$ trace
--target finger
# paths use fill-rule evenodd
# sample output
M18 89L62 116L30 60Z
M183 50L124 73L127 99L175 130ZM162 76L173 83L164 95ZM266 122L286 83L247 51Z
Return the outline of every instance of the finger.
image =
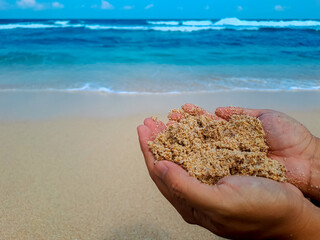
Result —
M183 110L178 109L175 109L171 111L169 115L169 119L172 121L179 121L184 118L184 116L183 112L187 113L194 116L201 115L206 115L209 117L214 118L214 114L210 113L203 109L193 104L187 103L181 107L182 109Z
M168 117L170 121L167 123L167 127L169 125L175 124L173 123L178 122L185 117L183 113L184 112L194 116L205 115L213 119L214 120L225 120L221 118L212 113L209 112L193 104L187 103L182 106L182 110L178 109L174 109L170 112Z
M169 190L162 180L162 175L165 171L166 173L167 167L162 163L165 161L160 161L156 163L155 163L153 168L151 170L150 175L154 175L153 176L152 178L159 190L166 198L169 202L173 203L173 198L169 191Z
M253 186L256 188L260 188L260 184L261 185L269 183L279 183L277 182L266 178L258 177L246 176L234 175L230 175L232 176L227 176L221 179L217 182L217 185L227 185L233 187L235 187L240 190L242 188L248 188L248 186Z
M150 128L149 127L144 125L140 125L137 129L138 133L140 146L145 159L146 164L149 171L150 172L154 167L154 157L151 151L150 150L148 143L148 140L149 142L152 135L152 132Z
M188 113L195 116L196 115L206 115L210 117L211 117L215 116L211 113L193 104L187 103L182 106L182 108L183 110Z
M173 121L171 120L167 122L166 126L168 127L169 126L177 123L177 121Z
M163 181L168 170L169 169L167 164L172 164L176 165L176 164L166 161L160 161L155 164L154 173L155 171L157 178L156 176L155 182L157 186L160 191L173 206L179 213L185 221L191 224L197 223L196 222L194 217L196 212L200 212L199 211L195 209L189 204L187 200L178 196L174 193L173 193L171 188Z
M206 111L203 109L193 104L187 103L183 105L182 108L184 111L192 115L201 115L205 113Z
M218 185L225 196L230 190L238 189L237 191L229 194L233 194L235 196L236 192L249 191L253 194L248 198L254 199L253 193L259 196L263 195L263 191L270 193L270 198L275 198L277 192L290 192L296 194L300 197L304 196L299 189L293 185L289 183L283 182L284 183L279 182L266 178L261 177L243 176L227 176L218 181L217 185ZM264 193L265 197L268 196Z
M228 106L230 107L220 107L216 109L215 114L220 117L226 120L228 120L230 119L232 115L247 115L258 118L260 116L265 112L266 112L266 110L258 109L249 109L238 107L234 107Z
M199 182L196 178L192 177L184 170L181 167L174 163L166 161L163 161L167 168L167 169L160 174L161 177L164 183L175 197L179 199L185 199L191 206L202 209L212 208L212 206L218 206L220 201L222 199L218 189L216 186L210 186ZM159 172L163 171L159 169Z
M158 134L164 130L165 130L166 127L164 123L160 121L155 121L154 119L150 118L146 118L144 121L144 125L146 125L150 129L152 133L150 139L150 140L154 140L154 139Z
M187 103L182 106L182 109L186 112L192 115L205 115L215 120L224 120L218 116L217 116L214 114L205 110L204 109L197 106L193 104Z
M140 125L137 129L138 131L140 146L143 153L148 170L150 175L152 179L155 183L162 194L170 201L169 199L169 195L168 191L166 187L163 183L161 179L162 173L166 171L166 167L161 164L161 161L156 164L154 164L154 157L149 148L148 143L149 140L152 133L149 127L148 127L144 125ZM157 165L157 169L155 169L155 165Z
M140 146L143 153L148 170L149 174L159 190L164 196L177 210L186 221L190 223L195 223L191 213L193 212L187 204L177 200L168 187L163 181L163 177L168 169L165 163L167 161L160 161L154 164L154 157L149 148L148 143L152 135L152 132L150 128L154 128L154 122L149 120L145 121L146 125L142 125L138 127L138 131ZM146 126L149 125L150 127Z
M170 121L178 122L185 117L183 115L180 111L182 111L178 109L174 109L169 113L168 117Z

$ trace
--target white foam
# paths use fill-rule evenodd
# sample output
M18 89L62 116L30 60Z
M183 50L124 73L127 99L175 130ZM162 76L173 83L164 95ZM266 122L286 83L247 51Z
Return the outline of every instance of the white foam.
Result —
M170 26L174 25L178 25L181 24L177 21L147 21L148 24L155 25L172 25Z
M59 26L46 24L27 23L19 23L17 24L6 24L0 25L0 29L4 30L20 28L31 29L35 29L52 28L56 28Z
M70 21L55 21L54 24L59 25L64 25L62 26L68 25Z
M194 94L201 93L206 93L229 92L240 92L244 91L249 92L312 92L316 92L320 91L320 86L315 87L305 88L300 87L280 88L259 88L253 89L255 88L241 87L236 87L224 89L198 90L189 90L177 91L163 92L157 91L153 92L121 91L114 91L103 87L86 89L82 87L78 88L64 89L55 88L35 89L22 89L24 88L18 89L11 88L5 89L0 89L0 92L58 92L67 92L74 93L83 92L100 93L109 94L132 95L160 95L183 94L190 93Z
M205 27L187 26L179 26L175 27L153 27L150 29L157 31L172 31L189 32L197 31L212 30L221 30L225 29L225 27L209 26Z
M214 30L220 30L225 29L225 27L211 26L113 26L93 25L82 25L86 28L93 30L102 30L102 29L106 30L110 29L111 30L141 30L148 31L146 30L163 31L168 32L170 31L175 32L173 31L182 32L191 32L195 31Z
M110 89L105 87L100 87L96 88L92 87L90 83L85 83L82 87L76 88L69 88L62 91L73 92L83 91L94 92L105 92L110 93L115 92ZM55 89L49 89L52 90L57 90Z
M77 88L61 89L56 89L52 88L44 89L42 91L51 91L68 92L83 92L81 91L87 92L91 92L110 93L117 94L132 95L130 94L138 95L142 94L143 95L162 94L178 94L182 93L177 91L163 92L147 92L127 91L116 91L106 87L98 87L100 86L94 87L90 85L92 84L88 83L86 83L81 87ZM41 91L41 90L38 89L35 91Z
M148 30L151 28L144 26L115 26L109 25L111 26L105 25L81 25L84 27L93 30L125 30Z
M279 21L262 21L244 20L240 20L236 18L226 18L220 20L215 23L214 24L214 25L219 26L244 26L249 27L247 26L260 27L280 28L293 27L315 27L320 26L320 21L307 20L303 20Z
M289 90L296 91L302 90L306 91L307 90L311 91L314 90L320 90L320 86L309 87L307 88L293 86L289 88Z

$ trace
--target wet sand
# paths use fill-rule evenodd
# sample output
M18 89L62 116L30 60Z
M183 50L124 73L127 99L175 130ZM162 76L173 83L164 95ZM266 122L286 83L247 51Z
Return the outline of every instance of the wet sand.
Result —
M320 127L318 121L320 117L320 92L302 92L290 93L286 92L268 93L261 92L213 93L197 94L128 96L93 93L73 93L1 92L0 97L0 232L0 239L220 239L202 228L186 224L169 203L162 197L149 177L138 145L136 127L143 122L144 118L151 115L157 115L164 120L169 109L180 106L186 102L194 103L209 110L228 105L261 108L272 108L285 112L299 120L309 128L313 134L320 136Z

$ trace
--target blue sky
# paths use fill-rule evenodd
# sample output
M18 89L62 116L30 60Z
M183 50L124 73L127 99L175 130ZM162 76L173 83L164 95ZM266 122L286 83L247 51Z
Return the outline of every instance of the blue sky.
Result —
M283 19L320 19L320 0L191 0L94 0L0 0L0 18L151 18L155 19L159 18L166 19L171 18L178 19L182 18L203 19L212 19L229 17L248 18L259 18L264 19L268 18Z

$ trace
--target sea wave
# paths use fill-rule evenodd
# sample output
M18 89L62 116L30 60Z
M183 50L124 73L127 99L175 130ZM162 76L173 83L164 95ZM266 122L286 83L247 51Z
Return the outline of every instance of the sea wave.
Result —
M55 21L54 24L59 25L66 25L70 23L70 21Z
M155 88L154 91L134 91L126 90L128 91L120 90L114 90L111 88L103 86L98 86L94 84L89 83L85 83L83 86L71 88L0 88L0 92L14 92L12 91L19 92L66 92L75 93L79 92L98 93L110 94L133 95L150 95L159 94L164 95L168 94L203 93L227 92L248 91L253 92L251 91L260 92L279 92L283 91L286 92L309 91L320 91L320 85L316 86L305 87L297 86L292 86L272 88L273 87L267 88L237 87L219 87L212 89L205 89L207 90L199 89L187 89L172 91L159 91Z
M298 20L282 21L284 20L276 21L265 21L245 20L241 20L237 18L226 18L218 21L214 23L214 25L219 26L236 26L234 27L242 26L249 27L247 26L257 27L264 28L262 27L275 28L293 28L291 27L301 28L320 27L320 21L308 20Z
M220 30L231 29L225 26L217 26L213 25L209 26L196 26L178 25L174 26L164 25L142 26L123 26L107 25L75 24L69 24L65 23L63 24L56 24L52 25L46 24L14 24L0 25L0 30L5 30L21 28L30 29L58 28L84 28L92 30L115 30L138 31L152 31L175 32L190 32L199 31L216 30ZM245 30L260 30L256 27L240 27L235 29L233 27L232 29L240 31Z
M174 25L178 25L181 23L178 21L147 21L148 24L155 25L172 25L170 26Z
M225 89L209 90L194 90L163 92L158 91L150 92L125 91L112 91L103 88L87 90L82 90L81 88L77 89L61 89L57 88L37 89L0 89L0 92L51 92L82 93L80 92L87 93L99 93L103 94L136 95L168 95L189 94L208 93L231 92L312 92L316 91L317 93L320 89L320 85L319 87L309 88L305 88L293 87L289 89L255 89L242 87L242 88Z
M190 20L186 21L152 21L147 21L148 24L153 25L165 25L176 26L180 25L191 26L207 26L212 25L212 21L210 20L203 20L199 21L193 20Z
M115 30L138 31L171 31L190 32L197 31L220 30L236 30L240 31L253 30L258 30L266 28L279 29L305 29L320 30L320 21L312 20L302 20L278 21L272 20L268 21L246 20L241 20L237 18L225 18L214 22L211 20L201 20L197 21L193 20L183 21L149 21L131 24L129 23L123 24L123 23L108 21L96 23L88 21L76 22L72 22L68 20L45 21L29 22L0 23L0 30L8 30L20 28L25 29L63 28L84 28L92 30Z
M178 32L176 31L185 32L204 31L207 30L221 30L225 29L225 27L211 26L205 26L201 27L193 26L178 26L174 27L154 27L150 28L151 30L160 31L165 31L169 32L171 31Z
M94 92L102 92L111 93L116 92L106 87L92 87L90 83L85 83L83 86L76 88L59 89L60 91L75 92L81 91ZM49 88L51 89L46 89L49 90L56 90L58 89Z
M16 24L0 24L0 30L7 30L19 28L34 29L52 28L57 28L60 26L47 24L33 23L18 23Z
M150 28L143 26L117 26L99 25L91 25L83 24L82 27L93 30L150 30Z
M141 92L135 91L126 91L112 90L111 88L103 87L94 87L87 83L83 86L78 88L60 89L43 89L46 90L56 91L71 92L98 92L102 93L125 94L140 94L144 95L149 94L172 94L195 93L208 93L213 92L248 91L254 91L273 92L286 91L290 92L301 91L320 91L320 86L316 86L304 87L295 86L275 88L260 88L240 87L220 88L204 90L188 90L188 89L177 91L139 91Z

